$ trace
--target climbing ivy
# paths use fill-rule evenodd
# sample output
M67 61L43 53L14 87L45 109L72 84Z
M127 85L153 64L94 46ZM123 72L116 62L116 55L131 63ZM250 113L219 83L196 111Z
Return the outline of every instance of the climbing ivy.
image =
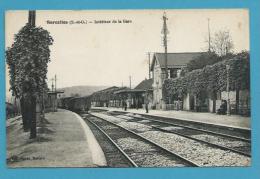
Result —
M227 83L227 72L226 65L230 65L229 74L229 90L242 90L250 88L250 64L249 62L250 58L248 52L243 52L234 56L233 58L222 61L209 66L209 65L201 69L197 69L185 74L185 76L177 78L164 80L163 89L163 98L167 101L172 98L177 96L178 97L182 97L186 93L193 95L198 95L202 92L206 92L210 94L227 90L226 89Z
M50 60L50 51L49 46L53 44L53 40L48 31L40 27L35 27L27 24L15 35L15 39L13 45L7 49L6 54L6 58L9 70L11 91L14 96L19 97L26 94L36 96L46 90L46 85L47 65Z
M31 129L30 138L36 138L36 104L41 100L43 100L44 93L47 93L47 82L46 84L48 62L50 61L50 51L49 46L53 44L53 40L48 31L40 27L31 26L28 22L15 36L14 42L11 47L6 50L6 59L8 66L9 70L10 82L10 90L12 91L12 95L20 99L21 103L21 109L23 121L23 127L26 132L29 128Z

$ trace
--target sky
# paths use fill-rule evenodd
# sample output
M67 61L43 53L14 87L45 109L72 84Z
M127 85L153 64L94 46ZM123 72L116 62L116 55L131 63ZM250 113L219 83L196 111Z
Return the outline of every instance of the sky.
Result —
M166 12L168 18L167 23L169 32L168 37L168 52L199 52L207 50L207 44L205 41L208 35L208 17L210 20L210 31L212 35L219 30L229 30L234 44L234 52L239 52L243 50L249 50L249 13L247 9L220 9L216 10L212 9L208 10L196 9L198 10L95 10L59 11L40 10L36 12L36 26L40 26L49 31L54 40L51 50L51 61L48 66L48 84L51 85L51 79L57 74L57 88L82 85L123 86L129 86L129 76L131 76L133 87L148 77L148 52L163 52L162 40L162 36L161 32L163 23L162 18L163 13ZM28 20L28 11L18 11L12 10L5 13L5 42L6 48L11 46L14 40L14 36L25 24ZM8 73L6 69L6 85L7 93L9 88ZM53 24L52 21L65 21L69 24ZM110 23L94 23L96 21L110 21ZM76 24L70 23L80 21L86 23ZM112 23L113 20L118 23Z

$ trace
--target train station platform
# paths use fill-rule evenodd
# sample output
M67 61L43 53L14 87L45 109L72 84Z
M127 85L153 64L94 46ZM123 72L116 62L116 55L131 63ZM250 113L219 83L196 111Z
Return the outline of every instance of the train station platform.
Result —
M45 120L39 124L37 124L37 130L38 134L36 139L29 139L29 132L23 132L22 125L22 119L20 118L7 120L7 166L11 168L22 167L101 167L106 166L106 160L103 152L90 129L80 116L70 111L58 109L58 112L45 113Z
M158 116L167 118L171 118L188 121L192 121L204 123L230 127L235 128L247 129L251 129L251 121L250 117L245 117L238 115L229 115L231 116L225 115L219 115L214 113L202 112L181 111L171 110L166 111L160 110L149 110L149 113L146 113L145 109L127 109L126 113L127 112L129 112L137 114L143 114L153 116ZM112 111L125 111L121 108L99 107L92 107L92 109L100 109Z

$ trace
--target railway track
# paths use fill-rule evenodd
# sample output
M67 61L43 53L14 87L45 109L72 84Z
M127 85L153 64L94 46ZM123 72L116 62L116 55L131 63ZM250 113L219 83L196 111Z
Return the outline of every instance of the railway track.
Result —
M166 127L161 124L158 127L158 122L156 125L152 122L146 119L142 118L141 119L133 118L133 116L119 114L118 116L109 115L105 112L101 113L92 113L95 115L106 119L130 130L152 141L154 141L168 150L177 154L183 157L192 161L201 166L249 166L251 162L250 154L243 151L236 151L236 149L233 150L224 146L219 146L215 145L216 141L220 140L219 142L223 143L219 137L220 136L214 136L218 139L212 143L212 138L207 135L206 139L198 138L201 140L194 139L188 137L205 137L198 133L198 131L188 131L179 127L166 125ZM186 131L187 137L176 133L167 131L168 130L174 130L178 130L183 132ZM228 141L224 141L228 145L229 138ZM234 145L231 141L230 145ZM210 139L208 144L207 139ZM161 130L164 128L166 130ZM240 148L242 146L237 146ZM250 147L247 148L250 150ZM206 141L199 141L204 140Z
M114 115L112 112L112 115L116 117L123 118L123 115L124 116L128 117L123 119L129 119L129 117L131 117L130 121L138 122L141 123L145 123L145 124L150 126L155 129L165 132L171 133L199 142L203 143L210 146L218 148L223 150L227 150L249 157L251 157L251 141L250 139L246 139L243 137L234 136L220 133L218 133L206 130L183 125L175 124L171 122L167 122L140 116L122 114L118 115Z
M134 132L107 120L103 118L89 114L87 115L81 115L84 119L102 133L103 136L106 136L106 141L102 140L101 146L107 146L108 143L112 144L117 150L117 154L120 153L119 157L124 158L124 160L120 160L123 167L127 166L136 167L182 167L187 166L192 167L196 167L200 166L200 165L171 151L148 139L143 137L140 135ZM117 155L113 153L112 162L114 159Z
M204 123L193 121L187 121L173 118L169 118L158 116L152 116L145 114L139 114L131 113L124 111L110 111L106 113L108 114L115 115L127 115L132 114L136 116L154 121L161 122L163 122L167 124L174 125L179 127L183 127L192 129L204 132L211 133L215 135L237 139L249 142L251 142L251 130L235 128L233 127L220 126L220 125Z
M138 167L138 165L121 149L105 131L100 127L89 119L90 116L88 115L84 115L83 118L88 125L98 141L102 148L106 157L107 162L108 166L107 167L121 168L126 167Z

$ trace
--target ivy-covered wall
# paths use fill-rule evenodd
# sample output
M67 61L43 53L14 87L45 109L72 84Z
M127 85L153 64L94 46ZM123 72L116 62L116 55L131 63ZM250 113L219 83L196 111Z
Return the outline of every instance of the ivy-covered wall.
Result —
M163 88L163 98L167 103L174 98L183 98L183 95L188 93L192 95L198 95L198 96L202 93L207 93L207 95L211 95L217 92L225 91L227 86L227 70L226 65L230 65L229 74L229 90L233 91L234 90L242 90L250 88L250 57L248 52L241 52L231 59L222 61L214 64L210 66L207 66L201 69L194 70L186 74L182 77L172 79L168 79L164 81Z

